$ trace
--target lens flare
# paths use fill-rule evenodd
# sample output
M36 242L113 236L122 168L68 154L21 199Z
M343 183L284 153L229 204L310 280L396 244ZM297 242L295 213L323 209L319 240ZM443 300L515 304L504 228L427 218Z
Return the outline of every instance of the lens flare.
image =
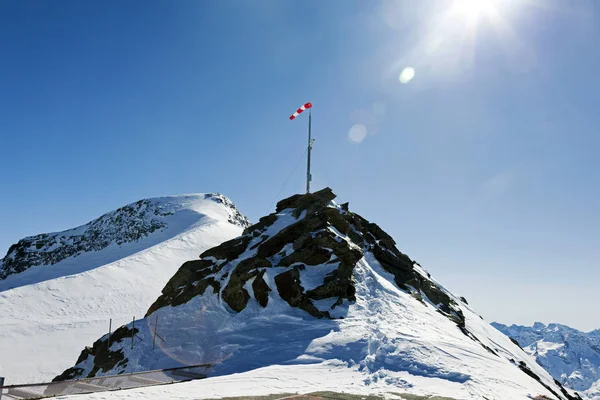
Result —
M350 129L348 133L349 138L352 142L356 143L360 143L361 142L366 138L367 134L367 130L365 126L361 124L354 124Z
M414 78L415 74L415 69L411 67L405 67L400 74L399 79L400 83L405 84L409 82Z

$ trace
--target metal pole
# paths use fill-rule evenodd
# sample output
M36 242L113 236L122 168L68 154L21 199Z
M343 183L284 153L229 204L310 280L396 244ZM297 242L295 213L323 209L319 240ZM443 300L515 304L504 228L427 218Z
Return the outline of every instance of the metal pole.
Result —
M158 317L158 315L156 315L155 326L154 332L153 345L153 349L155 348L155 344L157 331Z
M108 343L107 352L109 352L110 346L111 333L112 323L112 319L109 319L109 326L108 339Z
M134 337L135 321L135 317L133 317L132 324L132 328L131 345L131 349L133 349L134 345Z
M311 157L312 142L311 135L311 125L312 109L310 109L309 112L309 116L308 137L308 147L307 168L307 179L306 190L307 194L310 193L310 187L311 175L310 171Z

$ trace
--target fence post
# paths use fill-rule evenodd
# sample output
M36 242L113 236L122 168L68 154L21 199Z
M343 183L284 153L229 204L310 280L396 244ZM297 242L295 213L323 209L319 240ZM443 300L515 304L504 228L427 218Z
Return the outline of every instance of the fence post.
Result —
M4 377L0 377L0 399L2 398L2 394L3 390L2 388L4 385L5 378Z
M158 315L156 315L155 324L154 332L153 343L153 350L155 349L155 345L157 330L158 319Z
M134 336L135 330L134 332L135 326L135 317L133 317L132 322L132 328L131 345L131 349L133 349L134 345Z

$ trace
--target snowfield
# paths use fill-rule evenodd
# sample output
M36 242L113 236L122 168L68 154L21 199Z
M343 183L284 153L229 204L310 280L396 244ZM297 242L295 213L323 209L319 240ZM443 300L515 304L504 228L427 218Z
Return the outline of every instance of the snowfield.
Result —
M145 359L143 365L166 366L174 363L207 361L207 357L223 359L223 363L215 371L219 376L186 383L67 397L71 399L196 399L286 393L307 393L324 390L359 394L407 393L428 396L443 396L458 399L494 399L499 400L526 399L542 394L554 399L541 385L524 374L507 359L526 360L530 366L537 366L501 333L482 321L480 317L464 306L469 328L481 339L501 353L502 357L494 356L474 341L468 340L448 319L441 317L433 306L425 307L411 296L396 288L390 275L377 266L373 267L363 259L357 269L356 279L364 282L357 294L359 301L349 307L347 316L344 320L317 321L299 310L291 311L289 305L279 299L267 307L268 313L260 315L256 306L250 307L231 319L231 314L214 295L204 296L180 307L180 317L161 329L170 345L163 345L152 361ZM185 344L199 337L205 338L202 348L213 348L218 354L196 353L192 359ZM141 335L144 341L133 350L139 354L149 354L151 331L144 326ZM547 381L552 382L540 366L531 369ZM192 309L198 310L194 319L184 319ZM206 336L211 329L217 329L216 335ZM132 352L126 352L127 357L133 357Z
M136 317L141 318L169 279L186 260L197 257L200 252L239 235L245 224L239 222L239 214L230 201L221 195L196 194L152 199L147 200L165 213L160 220L165 226L136 241L120 244L112 243L98 251L83 252L52 265L35 266L0 281L0 376L6 376L6 384L28 383L49 381L75 362L82 348L107 332L112 317L112 330ZM51 235L65 237L86 231L89 224L69 231ZM106 226L106 231L115 228Z

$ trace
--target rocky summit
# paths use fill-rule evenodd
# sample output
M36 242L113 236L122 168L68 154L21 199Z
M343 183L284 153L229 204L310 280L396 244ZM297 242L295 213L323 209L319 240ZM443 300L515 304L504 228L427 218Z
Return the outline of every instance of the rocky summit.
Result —
M434 280L428 272L408 256L397 249L395 241L376 224L349 210L348 204L337 204L332 190L327 188L311 194L296 195L280 201L275 211L244 230L242 235L203 252L198 259L185 262L169 281L141 321L121 327L109 338L107 334L82 351L75 365L56 377L56 381L194 364L209 364L208 376L236 373L277 365L319 364L355 376L359 385L389 385L389 390L434 395L450 395L454 398L524 398L528 395L554 399L577 399L577 395L566 390L515 344L488 324L470 308L465 299L455 296Z
M371 252L386 270L394 275L397 286L417 293L423 292L436 304L440 304L440 311L463 327L464 321L459 307L440 289L415 271L413 261L396 248L394 240L378 226L347 210L347 204L338 209L327 205L336 197L329 188L310 195L297 195L279 202L275 213L260 219L258 223L247 228L242 236L204 252L199 260L190 261L183 265L163 290L163 294L149 309L147 315L162 307L180 305L201 294L210 286L219 293L232 310L241 312L253 296L263 308L268 305L270 288L263 279L267 268L286 269L274 276L275 290L291 307L297 307L318 318L334 318L336 307L342 306L345 301L354 301L356 291L352 277L355 265L367 252ZM319 285L311 289L304 288L301 283L301 273L326 265L328 273ZM279 213L287 209L293 210L289 215L296 220L278 231ZM336 298L334 305L327 308L318 308L313 301ZM352 240L342 240L346 235ZM251 287L245 288L250 281Z

